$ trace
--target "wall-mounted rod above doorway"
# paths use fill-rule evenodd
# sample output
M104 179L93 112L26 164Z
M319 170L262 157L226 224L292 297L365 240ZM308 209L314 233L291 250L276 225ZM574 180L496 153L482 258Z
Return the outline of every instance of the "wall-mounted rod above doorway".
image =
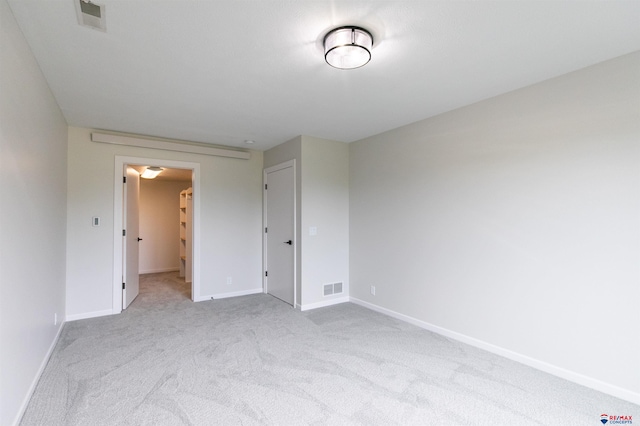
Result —
M216 156L240 159L249 159L251 155L249 151L240 151L212 146L197 145L186 142L157 140L158 139L150 139L120 135L92 132L91 139L94 142L106 143L120 145L183 152Z

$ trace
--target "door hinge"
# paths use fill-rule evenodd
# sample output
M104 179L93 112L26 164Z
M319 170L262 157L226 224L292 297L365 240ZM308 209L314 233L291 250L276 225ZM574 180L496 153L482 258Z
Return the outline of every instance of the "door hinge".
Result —
M123 229L122 234L122 236L126 236L126 230Z
M268 276L268 271L265 271L265 276Z
M268 186L266 183L265 185L265 189L266 191Z
M124 282L122 284L122 289L124 290L126 286Z
M126 183L126 176L123 176L123 183Z
M265 233L269 232L268 231L268 229L266 226L265 228Z

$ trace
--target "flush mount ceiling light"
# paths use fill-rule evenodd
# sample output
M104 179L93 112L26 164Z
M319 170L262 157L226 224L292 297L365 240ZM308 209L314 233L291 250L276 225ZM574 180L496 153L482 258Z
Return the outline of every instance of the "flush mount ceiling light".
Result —
M369 62L371 58L371 51L373 43L373 38L370 32L362 28L354 26L345 26L331 30L324 38L325 61L333 67L340 69L352 69L361 67Z
M164 169L160 167L147 167L147 169L142 173L141 177L147 179L153 179L157 177Z

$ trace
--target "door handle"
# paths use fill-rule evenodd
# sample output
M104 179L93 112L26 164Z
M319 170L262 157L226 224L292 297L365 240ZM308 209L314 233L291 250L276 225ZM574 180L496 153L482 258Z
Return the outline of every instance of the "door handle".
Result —
M138 242L143 240L143 239L138 237L137 240Z
M292 245L292 240L288 240L288 241L283 242L286 244Z

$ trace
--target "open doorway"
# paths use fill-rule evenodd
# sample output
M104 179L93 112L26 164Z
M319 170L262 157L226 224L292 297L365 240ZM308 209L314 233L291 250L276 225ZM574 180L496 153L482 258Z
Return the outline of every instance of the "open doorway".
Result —
M150 274L174 273L183 275L183 279L190 282L188 294L191 300L198 300L200 271L199 242L200 217L199 208L199 164L176 161L116 156L116 171L114 225L114 266L113 313L118 313L136 297L133 293L138 289L134 282L127 290L126 281L134 271L141 275ZM130 252L137 249L137 265L128 265L131 261L127 251L127 225L129 210L128 203L135 204L127 195L127 184L123 177L127 175L127 170L138 178L138 195L137 202L139 225L136 235L129 234L129 239L138 245L129 249ZM159 167L164 170L154 179L139 179L140 175L149 167ZM189 209L182 203L182 194L189 193ZM185 273L188 265L190 274L188 278ZM185 229L188 221L189 229Z
M193 225L193 211L192 170L164 167L158 168L159 174L145 178L145 171L155 168L145 165L128 165L140 174L138 211L139 225L138 249L139 259L138 270L141 281L144 277L148 283L156 282L155 278L170 279L186 284L180 286L181 292L192 300L191 288L193 273L193 249L192 245ZM148 284L147 291L153 291L153 286Z

